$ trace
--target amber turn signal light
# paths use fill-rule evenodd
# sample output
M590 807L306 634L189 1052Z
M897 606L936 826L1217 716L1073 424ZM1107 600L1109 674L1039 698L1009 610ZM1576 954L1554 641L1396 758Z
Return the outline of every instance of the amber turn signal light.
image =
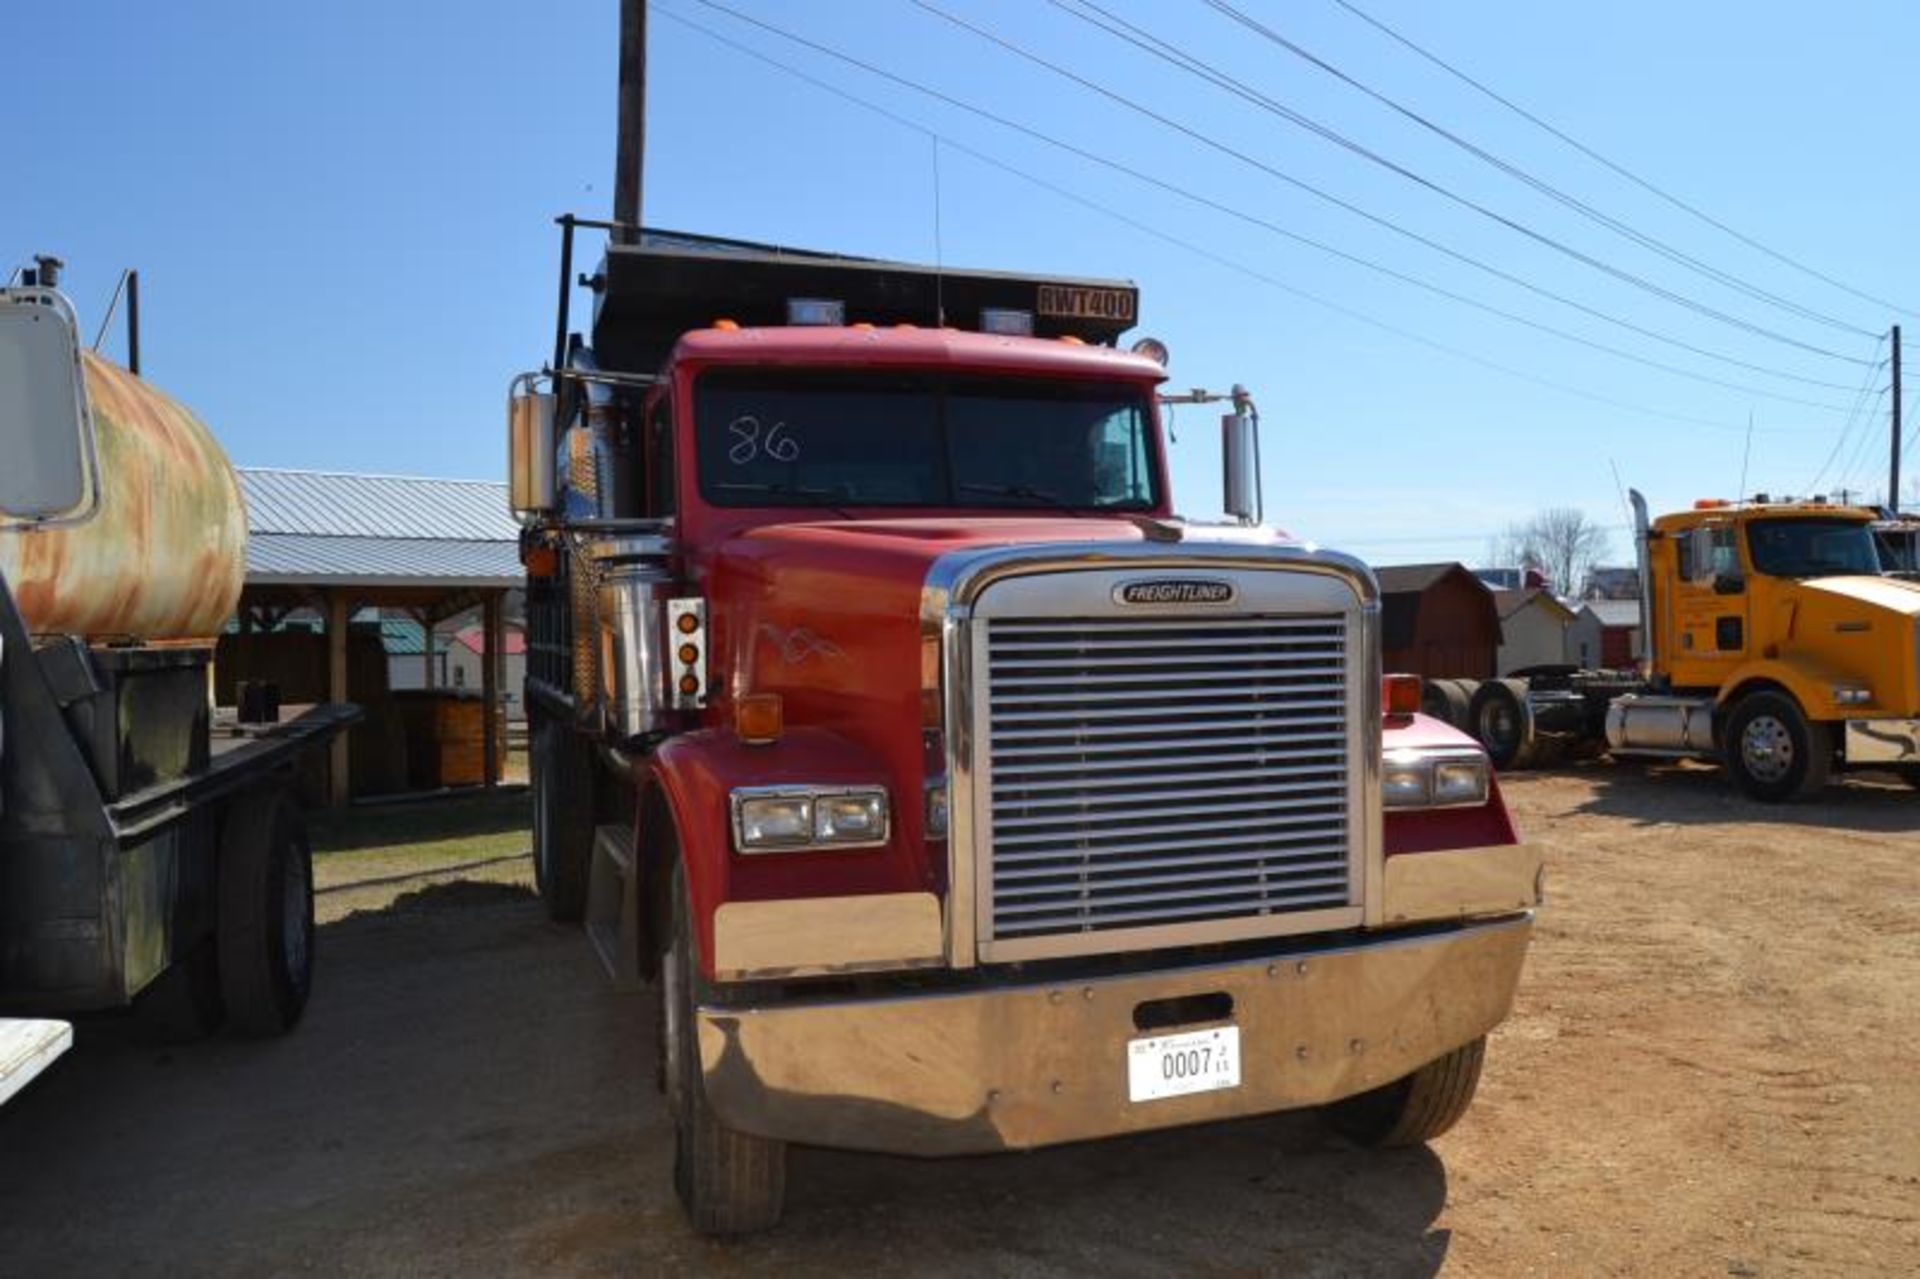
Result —
M779 739L783 730L783 703L779 694L745 694L736 699L734 705L734 724L736 735L742 743L752 745L769 744Z
M1384 676L1382 690L1385 713L1389 715L1410 715L1418 713L1421 708L1423 692L1423 679L1417 674L1389 674Z

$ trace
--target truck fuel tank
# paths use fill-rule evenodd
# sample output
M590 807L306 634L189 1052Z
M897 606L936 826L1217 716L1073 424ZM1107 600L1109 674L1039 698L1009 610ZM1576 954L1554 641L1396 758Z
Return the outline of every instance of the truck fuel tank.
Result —
M1606 735L1609 749L1618 753L1640 752L1679 755L1712 755L1716 749L1713 728L1713 699L1628 694L1615 698L1607 708Z
M32 634L73 634L95 640L209 640L220 632L236 607L245 572L246 516L238 481L228 459L205 425L180 403L118 366L87 351L82 358L95 435L99 505L92 519L50 527L14 526L0 530L0 567Z

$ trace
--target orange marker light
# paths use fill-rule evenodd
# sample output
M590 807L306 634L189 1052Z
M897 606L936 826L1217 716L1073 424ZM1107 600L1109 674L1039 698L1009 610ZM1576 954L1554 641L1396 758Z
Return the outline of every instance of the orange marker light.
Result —
M676 622L677 629L683 634L691 634L698 629L699 623L698 617L694 613L688 612L680 614Z
M558 570L557 554L553 548L542 546L532 546L522 551L522 561L529 578L550 578L556 575Z
M712 329L729 332L738 331L740 326L737 321L727 318L721 318L713 320Z
M1383 677L1383 705L1387 715L1411 715L1420 711L1423 695L1423 679L1417 674L1388 674Z
M679 681L679 689L684 696L691 697L696 696L700 689L700 682L697 676L692 674L682 675Z
M693 665L699 660L699 650L696 645L689 643L681 645L678 651L679 660L686 665Z
M734 726L737 737L745 744L754 745L769 744L779 739L783 730L783 702L779 694L748 694L737 698L734 704Z

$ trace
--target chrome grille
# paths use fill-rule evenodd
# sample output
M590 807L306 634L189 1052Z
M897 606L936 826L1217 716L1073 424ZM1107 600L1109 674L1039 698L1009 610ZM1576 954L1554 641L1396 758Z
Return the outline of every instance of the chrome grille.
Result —
M1224 617L987 619L985 750L988 782L990 937L1006 940L1203 921L1225 921L1346 905L1350 896L1348 622L1341 614Z

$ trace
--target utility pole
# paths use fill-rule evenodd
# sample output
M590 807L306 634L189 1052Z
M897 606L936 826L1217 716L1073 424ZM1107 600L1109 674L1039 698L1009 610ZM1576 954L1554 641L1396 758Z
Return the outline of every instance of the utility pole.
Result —
M613 220L620 225L612 234L616 243L632 243L638 239L637 228L641 221L645 141L646 35L647 0L621 0L618 74L617 127Z
M1890 469L1887 506L1891 513L1897 514L1899 510L1899 497L1902 432L1902 412L1901 330L1899 325L1893 325L1891 335L1891 440Z

